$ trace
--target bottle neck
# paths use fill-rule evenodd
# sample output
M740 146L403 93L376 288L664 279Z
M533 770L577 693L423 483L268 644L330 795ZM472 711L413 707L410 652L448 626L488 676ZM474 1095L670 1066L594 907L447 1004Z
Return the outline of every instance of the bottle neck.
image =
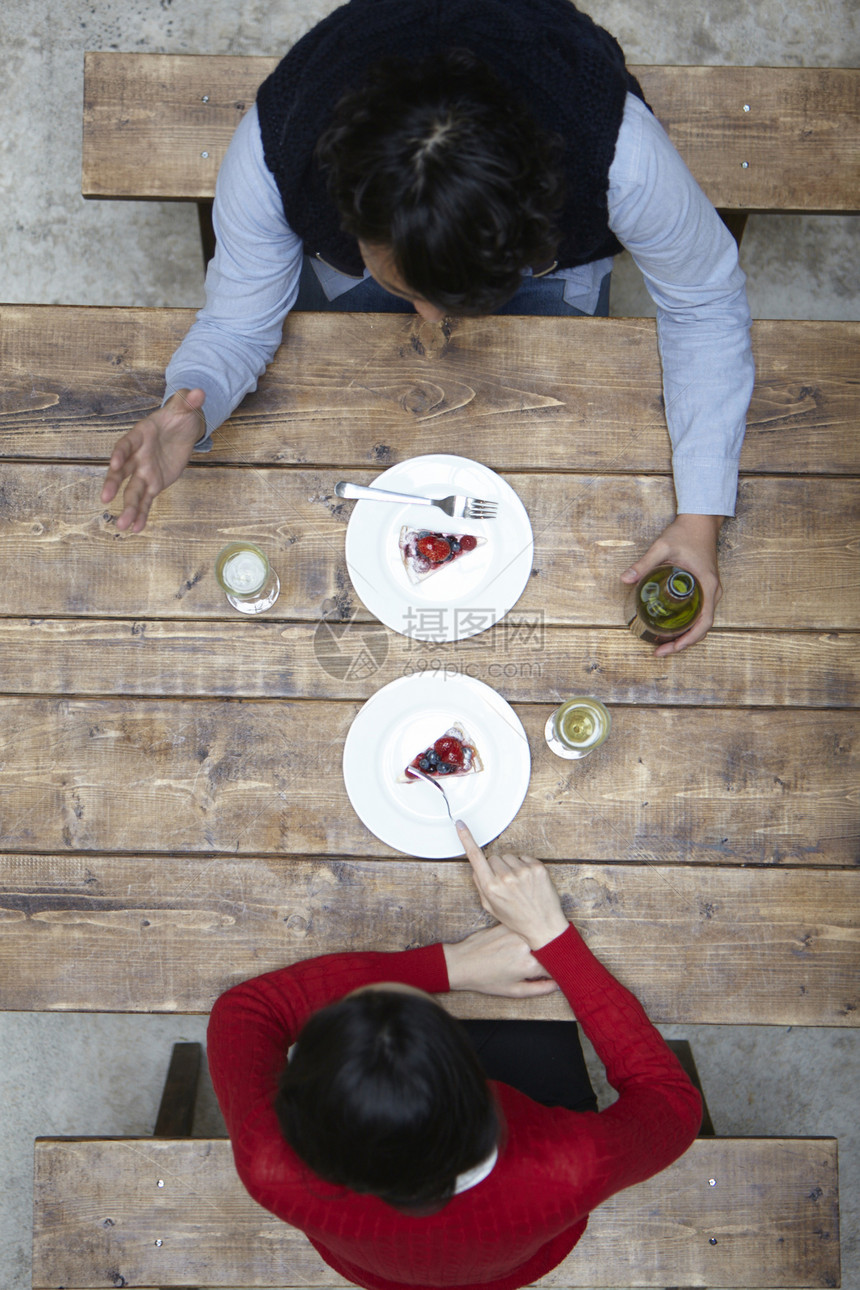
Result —
M672 599L679 602L687 599L692 595L695 585L695 581L691 574L683 570L677 570L669 576L666 585L666 593Z

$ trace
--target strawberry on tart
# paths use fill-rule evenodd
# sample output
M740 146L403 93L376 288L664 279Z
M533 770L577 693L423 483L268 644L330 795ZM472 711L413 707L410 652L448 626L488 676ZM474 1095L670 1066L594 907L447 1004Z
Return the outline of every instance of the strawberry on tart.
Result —
M485 543L487 539L470 534L456 534L414 529L404 526L400 531L399 546L405 569L410 581L416 585L432 575Z
M417 754L409 764L428 775L439 778L458 777L483 771L483 764L474 741L470 738L461 724L456 724L451 727L430 746ZM416 779L405 772L400 778L401 782L415 783Z

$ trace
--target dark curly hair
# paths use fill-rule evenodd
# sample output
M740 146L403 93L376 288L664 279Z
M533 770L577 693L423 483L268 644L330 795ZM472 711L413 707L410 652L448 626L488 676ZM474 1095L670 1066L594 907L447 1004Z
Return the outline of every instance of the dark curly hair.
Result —
M285 1140L317 1176L360 1193L370 1193L400 1209L437 1209L453 1195L457 1175L485 1160L499 1140L499 1119L484 1072L464 1028L429 997L382 989L357 992L316 1012L305 1024L281 1079L274 1106Z
M562 140L542 132L491 69L467 50L452 50L411 65L388 59L374 66L361 86L343 96L317 146L317 155L346 232L368 243L390 248L396 268L411 290L436 306L466 315L492 312L516 293L524 268L541 266L554 259L558 238L556 220L563 201Z

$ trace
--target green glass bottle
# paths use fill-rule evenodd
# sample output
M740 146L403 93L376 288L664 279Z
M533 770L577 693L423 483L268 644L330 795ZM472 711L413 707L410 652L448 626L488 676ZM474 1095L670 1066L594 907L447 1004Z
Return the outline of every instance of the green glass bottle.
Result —
M675 566L665 565L652 570L632 589L628 606L628 626L636 635L649 642L658 644L670 641L685 633L692 625L701 610L701 589L693 574Z

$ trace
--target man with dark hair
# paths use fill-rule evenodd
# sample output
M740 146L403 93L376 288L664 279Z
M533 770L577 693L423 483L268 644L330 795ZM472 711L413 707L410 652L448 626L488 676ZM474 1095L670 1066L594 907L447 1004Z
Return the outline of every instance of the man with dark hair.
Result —
M343 96L316 148L316 157L328 181L323 210L309 211L296 201L290 177L278 180L288 218L305 226L305 244L322 237L321 220L337 213L339 226L325 231L331 239L329 251L360 273L364 267L355 256L355 243L390 249L393 264L413 291L442 309L460 314L487 314L505 306L521 285L523 266L554 264L559 240L558 217L564 194L560 138L543 134L502 81L467 50L439 53L414 65L386 59L358 89ZM276 176L284 174L277 151L271 156Z
M214 214L217 249L206 278L207 303L168 367L166 403L122 438L114 450L102 497L109 503L127 478L119 529L142 530L154 496L179 476L194 447L206 449L211 435L258 380L280 343L284 319L290 308L405 311L439 322L447 313L606 314L612 256L626 246L638 263L655 303L678 511L676 518L622 578L632 583L660 563L676 563L696 574L703 588L703 611L694 629L656 652L675 653L706 634L720 593L715 544L723 516L733 514L740 451L753 378L747 301L735 243L650 112L615 40L566 0L357 0L350 0L299 41L263 85L234 137L218 178Z

